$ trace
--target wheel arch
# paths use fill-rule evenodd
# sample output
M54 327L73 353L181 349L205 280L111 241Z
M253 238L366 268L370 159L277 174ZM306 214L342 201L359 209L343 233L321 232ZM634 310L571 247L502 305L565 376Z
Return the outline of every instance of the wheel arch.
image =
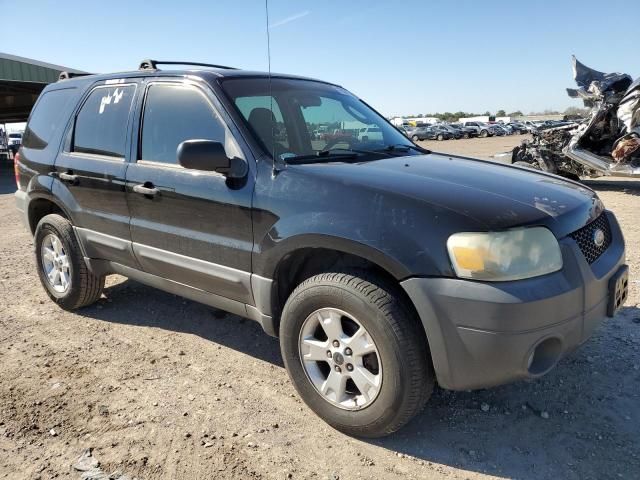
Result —
M274 331L279 333L280 321L280 316L287 300L295 288L305 280L315 275L332 271L359 270L366 271L374 275L392 287L410 313L419 321L419 317L414 304L401 286L400 281L410 276L407 270L394 259L366 254L375 249L369 247L354 249L345 245L341 247L313 246L301 246L286 253L275 266L273 273L270 294L270 304L273 321Z
M29 223L29 228L32 234L34 234L38 224L43 217L49 214L58 214L70 221L71 217L62 204L52 196L38 195L30 198L28 205L27 216Z

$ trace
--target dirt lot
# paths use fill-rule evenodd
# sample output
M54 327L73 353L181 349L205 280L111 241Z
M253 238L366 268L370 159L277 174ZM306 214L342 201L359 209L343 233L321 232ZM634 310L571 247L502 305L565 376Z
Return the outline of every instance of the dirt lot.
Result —
M423 141L418 143L428 149L437 152L450 153L459 155L492 160L510 163L510 157L499 155L502 153L507 152L512 150L514 146L518 145L524 140L532 137L529 135L510 135L512 136L493 137L482 139L478 138L442 141Z
M631 269L631 296L625 309L614 319L607 321L590 341L542 379L480 391L455 393L437 390L423 413L399 433L383 440L363 441L337 433L312 414L294 393L282 365L277 340L263 334L258 325L118 277L111 277L101 302L76 313L63 312L48 300L35 274L31 240L13 209L13 177L4 169L0 189L0 477L15 479L81 478L72 465L88 447L104 472L146 479L272 479L435 478L476 479L492 477L526 479L553 478L571 479L640 478L640 280L637 275L640 264L640 182L590 182L621 222L627 241L627 256ZM429 147L441 151L489 156L521 140L517 138L434 142Z

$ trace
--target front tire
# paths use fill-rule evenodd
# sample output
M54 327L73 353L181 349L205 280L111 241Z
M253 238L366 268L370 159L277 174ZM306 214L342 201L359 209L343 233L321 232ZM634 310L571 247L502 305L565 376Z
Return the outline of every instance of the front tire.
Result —
M415 315L405 304L398 289L365 271L352 271L319 274L305 281L296 288L285 304L280 327L280 344L285 365L294 386L307 405L326 422L346 434L365 437L380 437L396 431L420 411L432 393L435 379L424 331Z
M483 138L489 137L488 136L488 131L486 130L482 130L480 133L480 137Z
M439 141L443 141L444 140L444 136L441 134L440 133L437 137L438 142Z
M416 135L414 135L411 137L412 141L416 142L419 141L419 137Z
M104 286L105 276L95 276L86 266L76 237L70 222L59 214L50 214L42 218L38 224L34 237L35 252L39 278L49 297L61 307L66 310L73 310L94 303L101 295Z

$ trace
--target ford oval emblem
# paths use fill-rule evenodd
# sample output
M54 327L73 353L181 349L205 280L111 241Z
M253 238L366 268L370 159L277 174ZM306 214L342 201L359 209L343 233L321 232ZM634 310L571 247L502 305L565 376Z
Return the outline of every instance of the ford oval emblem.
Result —
M597 247L601 247L604 245L605 239L605 235L603 230L599 228L598 228L594 230L593 235L593 241L596 246Z

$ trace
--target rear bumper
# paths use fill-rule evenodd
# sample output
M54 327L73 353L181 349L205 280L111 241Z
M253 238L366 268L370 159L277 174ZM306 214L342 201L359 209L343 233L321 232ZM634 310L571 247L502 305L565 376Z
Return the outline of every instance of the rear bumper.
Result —
M15 197L16 207L19 213L22 223L31 232L28 217L28 202L29 198L26 192L18 189L15 193Z
M593 264L589 265L574 240L567 238L560 241L564 264L561 271L541 277L518 281L489 283L447 278L411 278L401 283L415 306L426 331L438 382L444 388L457 390L482 388L510 382L518 379L539 376L547 372L565 355L587 340L606 316L609 291L609 280L625 262L624 239L614 215L607 211L612 233L612 244Z

